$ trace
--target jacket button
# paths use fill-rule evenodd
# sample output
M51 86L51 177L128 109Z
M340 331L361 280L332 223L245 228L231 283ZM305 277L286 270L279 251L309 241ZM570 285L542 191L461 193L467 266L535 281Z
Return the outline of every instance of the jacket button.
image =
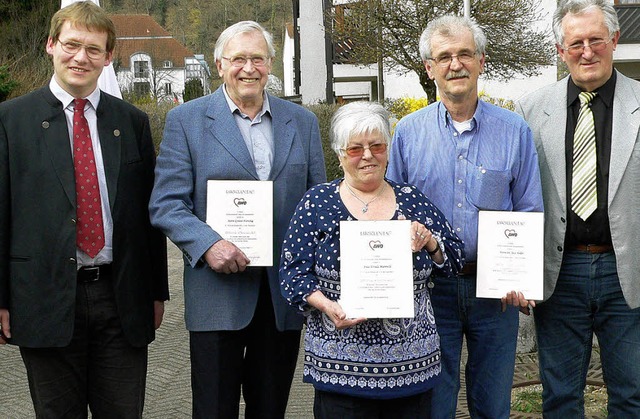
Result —
M563 249L562 246L557 246L557 250L561 252L562 252Z
M69 258L69 263L77 264L76 263L76 259L74 258Z
M76 224L76 219L72 218L71 221L72 224Z

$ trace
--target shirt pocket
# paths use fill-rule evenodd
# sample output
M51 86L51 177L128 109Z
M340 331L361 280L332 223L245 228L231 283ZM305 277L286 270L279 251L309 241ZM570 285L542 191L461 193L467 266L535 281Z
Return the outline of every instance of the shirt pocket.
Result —
M511 178L511 172L508 170L492 170L484 168L475 168L472 173L469 180L469 187L467 195L467 200L474 206L480 210L503 210L505 203L509 198Z

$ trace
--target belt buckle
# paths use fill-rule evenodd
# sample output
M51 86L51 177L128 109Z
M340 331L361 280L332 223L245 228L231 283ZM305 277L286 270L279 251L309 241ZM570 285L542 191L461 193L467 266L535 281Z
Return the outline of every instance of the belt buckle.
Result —
M90 267L84 268L85 272L93 274L95 274L95 276L87 280L87 282L94 282L99 280L100 276L100 270L99 266L92 266L94 267Z

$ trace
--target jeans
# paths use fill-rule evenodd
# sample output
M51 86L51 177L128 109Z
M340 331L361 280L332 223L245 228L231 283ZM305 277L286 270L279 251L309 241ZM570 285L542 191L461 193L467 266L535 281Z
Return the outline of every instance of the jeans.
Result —
M540 375L543 385L543 409L545 418L575 418L584 417L584 391L592 347L593 333L598 337L603 374L608 394L608 414L610 418L640 418L640 309L630 309L624 299L617 274L615 253L611 252L602 254L592 254L584 252L565 252L558 280L553 294L546 302L538 304L534 312L539 354Z
M466 337L468 356L465 372L468 408L472 418L483 418L500 419L509 417L519 318L517 307L509 306L506 312L502 312L500 299L476 298L476 276L460 276L448 278L438 277L434 279L435 286L432 291L431 298L434 310L438 332L441 340L442 362L442 381L432 390L432 418L455 418L458 394L460 387L460 367L463 336Z

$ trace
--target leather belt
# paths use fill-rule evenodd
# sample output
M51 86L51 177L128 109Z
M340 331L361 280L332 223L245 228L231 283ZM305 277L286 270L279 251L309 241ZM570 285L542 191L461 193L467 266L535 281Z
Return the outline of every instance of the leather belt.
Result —
M585 245L581 244L573 245L568 247L571 250L585 252L593 254L597 254L610 252L614 250L613 245L597 245L589 244Z
M468 262L463 265L463 267L458 273L459 276L476 275L477 271L477 263L475 262Z
M78 282L92 282L100 280L110 278L112 271L112 264L106 264L104 265L92 266L80 268L77 273L77 278Z

